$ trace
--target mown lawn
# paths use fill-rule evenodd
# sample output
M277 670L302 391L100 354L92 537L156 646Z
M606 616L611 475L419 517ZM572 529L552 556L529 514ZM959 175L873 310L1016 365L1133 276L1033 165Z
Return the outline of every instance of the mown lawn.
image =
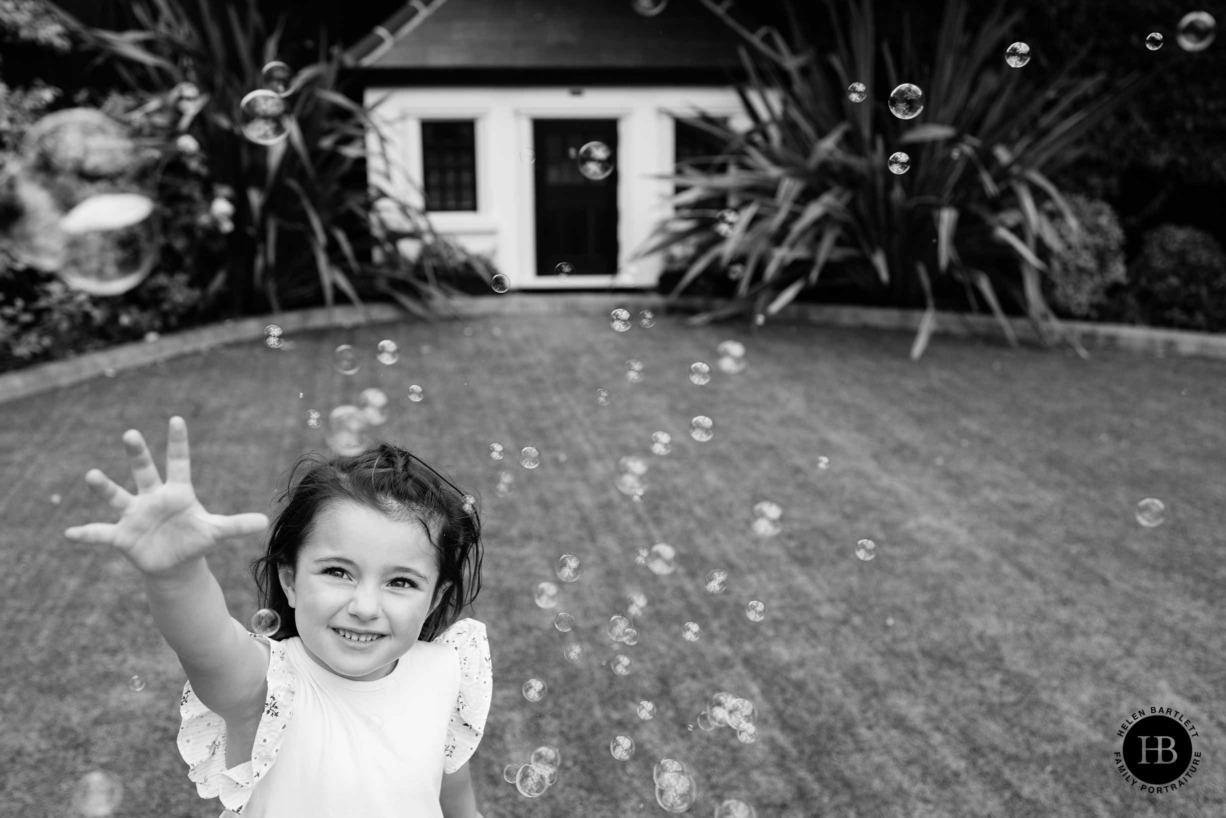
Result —
M0 815L67 817L73 782L95 767L118 773L127 790L119 816L215 818L221 808L197 797L174 746L183 673L144 611L140 577L117 555L63 540L64 526L109 517L81 480L89 466L127 476L119 434L140 427L161 458L169 414L188 418L198 494L213 512L264 511L299 453L324 441L305 419L380 387L392 400L381 435L413 450L480 496L486 535L485 584L475 612L491 632L497 688L486 737L472 765L485 816L656 816L651 767L663 756L683 760L700 789L692 814L710 816L718 799L740 797L766 816L1226 815L1226 601L1226 368L1219 362L1100 351L1085 362L1062 351L1014 350L989 341L937 338L921 362L908 361L909 335L782 324L690 328L665 315L651 328L612 333L606 313L565 317L499 316L436 324L406 323L287 336L291 347L273 352L259 338L0 406L0 702ZM1119 721L1148 705L1174 706L1195 720L1204 761L1188 787L1168 795L1138 795L1114 772ZM727 727L706 732L694 726L707 698L723 689L752 700L759 739L743 745ZM210 561L236 617L245 622L257 605L247 566L262 544L253 540ZM501 774L545 742L560 747L560 780L539 799L523 799ZM532 597L563 552L583 560L579 581L560 585L560 608L576 615L577 629L562 635ZM635 647L612 643L603 627L635 591L647 596ZM647 494L636 504L614 487L621 456L647 457ZM635 563L635 548L664 541L678 550L676 573L660 577ZM716 344L729 337L746 344L748 368L735 376L716 369ZM755 536L753 505L766 499L783 507L780 535ZM367 355L358 375L340 375L330 361L339 343L352 343ZM1153 529L1137 525L1135 504L1149 495L1167 503L1167 521ZM633 737L638 751L629 762L613 760L608 743L618 733ZM390 367L374 362L375 344L386 337L398 342L402 359ZM690 439L690 418L703 413L715 421L711 442ZM714 567L728 570L727 593L708 595L703 580ZM519 689L533 675L549 685L541 703L528 703ZM687 378L692 361L712 364L712 382L698 387ZM541 449L542 466L524 470L516 457L524 445ZM879 543L874 561L857 560L854 544L866 536ZM561 651L572 640L588 648L583 665L568 664ZM650 453L652 432L671 433L671 454ZM751 598L766 603L765 621L752 623L742 611ZM624 379L628 358L644 361L643 383ZM608 666L618 652L631 658L630 674L618 677ZM641 698L659 706L649 723L634 714ZM685 621L701 624L700 641L682 639ZM514 475L509 494L495 492L502 469ZM508 458L493 463L489 443L502 442ZM410 383L424 387L422 403L406 400ZM134 673L148 682L140 693L127 687ZM609 406L597 405L595 389L611 390Z

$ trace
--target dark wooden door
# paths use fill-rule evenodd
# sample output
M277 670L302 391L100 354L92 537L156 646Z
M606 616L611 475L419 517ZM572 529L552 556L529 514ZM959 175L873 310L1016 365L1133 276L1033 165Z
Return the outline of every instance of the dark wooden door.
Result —
M574 267L569 276L611 276L616 274L618 253L617 168L617 124L615 120L563 120L539 119L534 121L534 170L537 274L541 276L558 276L557 265L565 261ZM590 179L580 172L579 150L586 144L595 141L602 142L611 150L613 171L603 179Z

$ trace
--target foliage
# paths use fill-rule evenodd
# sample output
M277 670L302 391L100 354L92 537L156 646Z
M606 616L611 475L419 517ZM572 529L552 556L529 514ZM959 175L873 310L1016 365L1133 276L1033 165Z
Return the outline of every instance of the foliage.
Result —
M1103 303L1110 286L1125 282L1127 275L1124 250L1125 236L1116 213L1106 202L1076 194L1070 194L1065 197L1078 225L1077 230L1065 221L1055 221L1056 230L1062 246L1052 256L1050 284L1044 290L1057 311L1081 318L1092 318Z
M0 0L0 41L7 43L26 44L49 49L61 53L69 51L71 43L67 30L47 3L42 0Z
M395 250L403 238L438 240L423 215L366 183L363 165L370 145L385 154L387 141L367 110L346 96L341 77L343 53L334 48L294 74L288 99L288 139L267 148L244 138L239 103L253 89L262 88L262 67L277 57L281 27L271 32L253 0L222 4L176 0L142 0L131 7L134 29L126 31L92 29L73 22L74 30L103 57L113 61L123 84L142 104L124 113L125 119L166 151L156 193L159 199L178 197L185 182L197 188L182 205L184 221L213 229L222 252L206 278L196 280L211 300L226 295L229 311L249 313L334 302L337 290L356 304L370 295L393 300L416 314L429 315L435 298L451 291L430 266L413 264ZM190 249L198 237L189 223L183 236L170 241ZM373 206L380 198L393 204L395 220Z
M1128 291L1138 319L1148 325L1214 332L1226 331L1226 251L1209 233L1196 228L1177 225L1163 225L1146 232L1141 251L1129 267Z
M771 314L816 284L827 267L891 304L928 308L911 355L921 355L932 328L938 294L961 291L971 306L991 308L1009 339L1015 341L1005 311L1023 310L1050 339L1059 325L1043 297L1041 277L1061 244L1056 224L1073 219L1069 206L1049 176L1074 160L1085 136L1125 99L1135 76L1107 90L1105 77L1077 78L1070 67L1033 89L1021 71L1004 66L1005 34L1017 23L1017 14L1005 15L998 3L974 30L968 26L965 0L948 0L933 48L917 52L878 44L872 0L852 3L844 24L838 2L827 0L826 9L836 41L823 62L805 41L790 44L778 35L754 35L742 55L750 80L739 90L752 126L742 134L703 114L702 127L725 143L726 170L708 171L682 165L676 179L687 187L674 198L675 216L664 221L640 254L658 252L675 243L698 239L699 252L672 293L679 294L701 275L721 275L720 269L741 261L746 266L732 303L692 319L700 322L738 313ZM918 124L892 116L886 104L889 91L905 79L924 89L926 105ZM714 231L720 213L693 205L715 195L726 196L739 215L725 236ZM909 153L913 168L903 176L887 170L887 156L899 150ZM856 105L845 91L855 80L868 86L869 100ZM795 31L804 31L798 9L790 4Z

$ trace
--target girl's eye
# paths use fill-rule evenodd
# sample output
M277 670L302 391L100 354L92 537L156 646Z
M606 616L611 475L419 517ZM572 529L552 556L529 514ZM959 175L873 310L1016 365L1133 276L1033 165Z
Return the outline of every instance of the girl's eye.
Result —
M343 568L335 567L328 567L321 572L326 575L333 575L332 571L333 572L337 572L341 574L345 574L345 570Z
M397 578L392 581L395 582L402 582L406 584L405 586L399 586L402 587L416 588L418 587L417 583L411 580L404 578Z

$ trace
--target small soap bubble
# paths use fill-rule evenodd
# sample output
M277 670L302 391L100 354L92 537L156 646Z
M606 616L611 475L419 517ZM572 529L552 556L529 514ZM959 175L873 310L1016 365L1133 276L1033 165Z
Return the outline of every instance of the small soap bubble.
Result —
M531 764L527 764L520 767L517 773L515 782L518 791L525 797L534 798L541 796L548 788L548 771L542 766Z
M829 468L830 464L829 458L825 456L819 456L817 459L817 465L818 469L822 470L826 470Z
M656 796L657 802L662 808L671 813L682 813L688 811L693 805L696 799L697 788L693 778L685 773L669 773L661 773L656 789Z
M640 719L646 721L651 720L657 712L657 707L654 702L647 700L642 700L637 704L636 713Z
M289 130L287 110L288 106L283 98L273 91L266 89L257 89L244 96L240 103L240 123L244 136L251 142L266 146L274 145L287 138Z
M284 97L291 93L291 82L293 75L291 68L285 63L281 61L272 61L264 65L261 74L262 84L266 89Z
M757 738L757 729L755 725L750 723L737 731L737 737L739 741L746 744L750 744L755 742Z
M265 327L264 330L265 335L269 337L280 337L283 335L283 331L281 327L274 324L270 324Z
M682 631L683 638L687 641L692 642L698 641L700 637L701 629L697 623L691 621L684 624Z
M717 364L720 370L727 374L738 374L746 369L746 364L743 358L727 356L723 356L718 359Z
M666 543L657 543L650 548L647 566L655 575L662 576L672 574L675 570L675 563L676 551L672 546Z
M597 404L601 406L607 406L610 402L610 393L608 389L600 388L595 390L596 400Z
M722 569L714 569L706 576L705 589L708 594L718 594L722 593L726 590L728 574L726 570Z
M522 691L524 697L527 701L535 703L541 701L547 690L547 684L542 680L538 678L530 678L523 684Z
M573 264L569 262L564 261L555 265L555 273L560 277L565 277L573 273L575 269Z
M1165 504L1161 500L1154 498L1145 498L1138 502L1135 515L1138 522L1143 526L1149 528L1157 527L1163 523L1165 518Z
M635 554L635 564L641 566L647 566L650 550L645 546L636 547Z
M751 527L754 534L760 537L771 537L776 535L781 531L781 527L778 522L767 517L756 517Z
M575 617L571 614L567 612L560 612L555 616L554 625L557 630L564 633L572 630L575 624Z
M782 513L782 509L780 505L772 501L765 500L754 504L753 511L756 517L763 517L773 521L777 521L781 519Z
M103 770L94 770L82 776L74 787L72 800L73 806L77 813L85 818L105 818L112 815L123 799L123 787L116 775Z
M337 371L345 375L352 375L357 373L361 367L357 350L351 345L343 344L336 348L334 354L334 365Z
M552 582L544 581L535 586L534 597L537 606L543 609L551 609L556 607L558 603L558 586Z
M867 90L865 84L857 81L850 84L847 90L848 99L853 103L862 103L867 97Z
M635 359L631 359L626 361L627 370L626 375L627 381L633 383L640 383L644 378L643 372L644 366L642 361Z
M743 344L737 341L731 340L725 340L718 345L716 351L721 356L737 358L741 358L745 356L746 350Z
M715 231L722 237L728 237L733 231L739 219L740 215L737 210L726 208L718 212L716 218Z
M500 294L505 293L509 290L509 279L505 274L499 273L493 276L491 280L491 287L493 291Z
M575 582L579 578L581 571L581 564L579 559L576 555L570 554L564 554L558 560L556 566L556 573L559 579L565 582Z
M531 470L537 468L540 464L540 453L538 449L532 446L522 447L520 455L520 463L523 468Z
M902 151L891 154L888 160L888 169L893 173L897 175L903 174L909 171L910 167L910 156Z
M1159 50L1164 45L1164 36L1158 32L1152 32L1145 38L1145 45L1148 50L1153 51Z
M638 630L632 627L626 629L624 637L622 641L625 644L629 646L633 646L637 644L638 640Z
M613 171L612 151L605 143L597 141L585 143L578 151L577 157L580 173L585 177L591 180L598 181L606 179Z
M58 493L52 493L49 498L50 502L54 505L59 505L62 501L62 495Z
M409 387L407 391L407 397L412 402L421 402L424 397L424 393L423 388L419 385L414 384Z
M613 757L618 760L624 761L628 760L634 755L635 749L635 743L630 737L623 735L618 735L610 742L610 750Z
M916 85L909 83L899 84L891 93L888 102L889 109L893 115L901 119L908 120L918 116L924 108L924 98L923 91Z
M671 452L671 436L667 432L657 431L652 434L651 452L659 457L667 455Z
M614 482L617 489L622 493L630 497L636 501L640 501L646 490L646 484L640 476L629 472L618 475Z
M566 660L571 663L577 665L581 664L583 660L585 652L583 646L577 643L570 643L563 648L563 655Z
M530 758L530 763L546 769L550 768L557 769L560 765L561 761L560 752L558 748L552 745L542 745L535 749Z
M521 765L513 764L507 764L504 768L503 775L504 781L510 784L516 783L517 776Z
M1203 11L1192 11L1182 17L1177 27L1177 44L1187 52L1198 52L1208 47L1214 39L1216 34L1216 21L1212 15Z
M696 362L691 364L689 377L692 383L699 385L706 385L710 380L710 369L709 365L703 362Z
M713 424L712 420L708 417L700 415L693 418L691 422L691 437L695 440L701 442L706 442L711 440L713 436L712 428Z
M631 661L629 657L623 654L619 654L613 660L610 667L614 675L625 676L629 674L631 666Z
M504 456L504 447L499 443L490 443L489 449L490 453L490 457L492 460L499 461L503 460Z
M860 539L857 544L855 553L858 558L863 561L869 561L875 558L876 554L876 543L870 539Z
M618 614L611 617L607 630L607 634L613 641L618 642L624 641L625 635L630 628L630 621L624 616Z
M743 801L736 799L727 799L720 803L717 807L713 818L757 818L755 809L750 805Z
M654 313L649 310L644 310L640 312L639 321L640 326L645 329L652 328L655 324L655 320Z
M129 678L128 685L129 689L135 692L142 692L146 687L146 683L144 679L138 675L134 675Z
M699 729L705 732L711 732L717 726L713 723L708 710L702 711L696 719L696 723Z
M281 624L279 615L276 611L266 608L260 608L252 617L250 624L250 631L258 635L266 636L270 636L276 633L279 629Z
M365 449L369 441L366 433L369 423L363 410L353 405L344 405L333 408L329 415L328 430L326 434L326 442L335 453L348 456L356 455Z
M388 365L395 364L399 359L397 344L391 340L381 340L377 346L377 359L381 364Z
M662 779L668 780L665 777L672 774L683 774L687 771L684 763L678 760L670 758L664 758L655 764L653 770L653 778L656 785L658 786L662 785Z
M1017 68L1025 66L1030 60L1030 48L1025 42L1014 42L1006 50L1005 58L1006 62L1010 67Z
M463 498L463 503L462 510L467 514L473 514L476 510L476 498L470 494L465 494Z
M646 17L653 17L661 13L667 5L667 0L631 0L632 8L639 14Z
M750 621L757 622L763 621L765 617L765 607L764 603L758 600L752 600L746 605L745 612L747 617Z

